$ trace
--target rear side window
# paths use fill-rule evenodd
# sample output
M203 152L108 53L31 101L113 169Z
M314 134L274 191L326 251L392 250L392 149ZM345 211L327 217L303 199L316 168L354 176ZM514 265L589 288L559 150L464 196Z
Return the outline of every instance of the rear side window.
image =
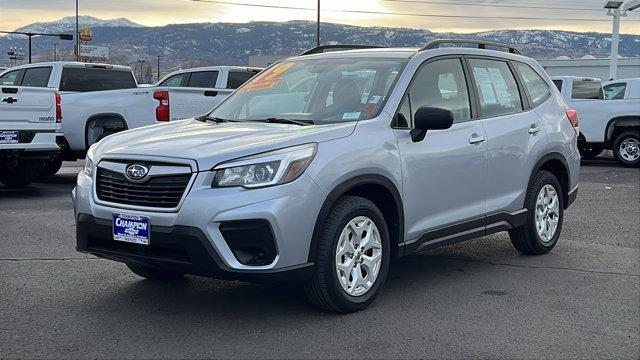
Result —
M554 85L556 86L559 91L562 91L563 81L561 80L553 80Z
M167 87L180 87L184 78L186 74L182 73L184 74L179 74L172 76L168 78L158 85L158 86Z
M571 99L604 99L601 82L597 81L588 81L578 80L573 82L572 93Z
M627 85L626 83L615 83L613 84L609 84L603 87L604 95L605 100L620 100L624 99L625 94Z
M492 117L515 113L523 110L519 90L515 79L507 63L502 61L479 59L471 59L470 62L478 93L483 117Z
M48 85L50 74L52 70L52 67L38 67L34 68L29 68L25 69L24 75L20 86L41 87L47 87Z
M548 85L538 73L528 65L523 63L516 63L515 67L521 77L526 90L528 99L531 106L537 106L546 100L550 94L550 90Z
M257 73L258 72L230 72L228 76L227 88L230 89L236 89L249 80L254 77Z
M188 85L188 87L209 88L215 88L216 83L218 75L218 71L204 71L200 72L195 72L191 73Z
M133 74L129 71L124 71L90 68L79 68L69 67L63 69L59 89L63 91L84 92L136 88L137 86Z
M0 85L7 86L14 86L19 72L18 70L14 70L6 73L4 75L0 76Z

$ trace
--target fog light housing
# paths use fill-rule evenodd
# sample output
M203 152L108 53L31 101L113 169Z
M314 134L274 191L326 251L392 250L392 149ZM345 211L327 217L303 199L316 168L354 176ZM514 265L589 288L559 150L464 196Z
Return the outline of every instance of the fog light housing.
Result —
M255 220L247 220L222 222L219 227L220 232L237 260L241 264L249 266L262 266L271 264L276 258L277 252L272 229L268 221L261 219Z

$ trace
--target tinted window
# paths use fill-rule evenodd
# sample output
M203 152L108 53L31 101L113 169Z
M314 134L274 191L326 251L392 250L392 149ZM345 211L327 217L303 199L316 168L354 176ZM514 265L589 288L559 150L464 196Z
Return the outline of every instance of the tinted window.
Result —
M257 74L257 72L230 72L228 76L227 88L230 89L236 89L249 80Z
M550 93L549 87L539 74L528 65L521 63L516 63L516 68L520 75L524 83L524 87L526 88L528 99L532 107L544 102Z
M574 81L572 91L572 99L603 99L602 84L598 81Z
M514 113L522 111L522 105L518 88L515 79L506 62L493 60L471 59L470 61L472 72L477 88L483 117L492 117Z
M21 86L42 87L48 87L49 78L52 68L50 67L39 67L35 68L26 68L21 84Z
M187 87L211 88L215 88L217 79L218 73L217 71L204 71L202 72L195 72L191 73L190 79Z
M558 88L559 91L563 91L562 90L563 81L561 80L553 80L554 85Z
M61 79L60 90L63 91L84 92L133 88L137 87L133 74L129 71L121 71L104 69L86 68L70 68L63 68Z
M158 85L158 86L169 87L180 87L185 74L178 74L168 78Z
M15 70L10 72L3 74L5 75L0 76L0 85L11 86L13 86L17 77L19 70Z
M604 98L608 100L619 100L624 99L625 94L627 86L626 83L613 83L615 84L610 84L603 87L604 94Z
M409 92L411 109L414 115L419 108L424 106L435 107L439 107L451 110L454 115L454 121L458 122L470 119L470 104L467 86L461 62L459 59L447 59L433 62L426 65L419 70L413 81Z

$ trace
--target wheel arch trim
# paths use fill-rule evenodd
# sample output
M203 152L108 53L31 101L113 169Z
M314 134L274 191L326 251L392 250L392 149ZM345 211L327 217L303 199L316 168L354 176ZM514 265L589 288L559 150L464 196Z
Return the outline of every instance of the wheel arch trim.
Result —
M324 224L333 206L338 199L349 191L361 186L372 185L384 187L393 197L397 211L398 221L398 230L397 228L398 244L391 249L399 247L404 240L404 212L402 198L400 192L393 181L382 175L374 174L367 174L352 177L336 185L327 195L323 203L316 219L309 249L308 262L314 262L316 257L317 243ZM393 230L389 229L390 235ZM389 222L389 218L384 220Z

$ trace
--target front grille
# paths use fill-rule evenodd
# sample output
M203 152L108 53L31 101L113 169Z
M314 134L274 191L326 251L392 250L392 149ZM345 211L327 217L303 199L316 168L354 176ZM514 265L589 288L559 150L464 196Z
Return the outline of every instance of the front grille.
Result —
M98 167L97 172L96 191L98 199L109 202L127 205L160 208L173 208L177 207L189 183L191 174L160 176L154 177L143 183L133 183L128 181L123 174Z

